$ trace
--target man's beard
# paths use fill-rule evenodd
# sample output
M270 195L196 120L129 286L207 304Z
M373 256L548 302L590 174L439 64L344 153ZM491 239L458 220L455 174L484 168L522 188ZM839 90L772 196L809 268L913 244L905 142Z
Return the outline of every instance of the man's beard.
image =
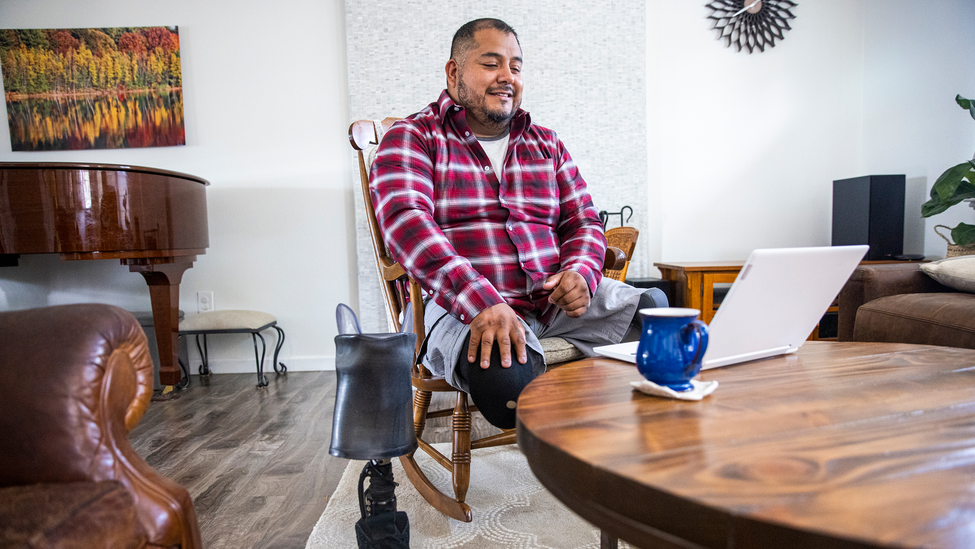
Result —
M487 108L485 97L475 95L464 83L462 75L459 75L458 82L458 95L459 103L466 109L468 117L472 115L474 118L482 122L487 122L500 127L507 126L516 113L518 106L514 104L514 98L512 95L512 105L509 113L502 109L491 110Z

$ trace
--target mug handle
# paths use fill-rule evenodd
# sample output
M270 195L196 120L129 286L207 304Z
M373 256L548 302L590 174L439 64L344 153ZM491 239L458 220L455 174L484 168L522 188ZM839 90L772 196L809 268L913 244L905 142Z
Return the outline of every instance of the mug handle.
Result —
M708 342L708 333L706 324L699 320L693 320L681 330L683 339L687 340L689 334L693 331L697 337L697 346L694 357L685 367L685 376L689 376L695 364L701 361L703 355L707 348Z

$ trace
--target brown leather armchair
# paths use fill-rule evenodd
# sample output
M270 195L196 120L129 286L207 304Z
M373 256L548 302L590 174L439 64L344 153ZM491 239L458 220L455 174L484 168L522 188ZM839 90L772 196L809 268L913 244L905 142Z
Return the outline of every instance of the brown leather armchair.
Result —
M921 270L919 263L897 263L891 264L860 265L855 271L840 294L838 304L838 341L850 341L908 343L975 348L975 295L956 291L937 282Z
M179 547L191 549L202 547L197 520L190 496L184 488L155 471L129 445L128 434L148 408L153 391L153 367L143 330L132 315L118 307L96 304L79 304L0 313L0 374L5 392L0 400L0 504L0 547Z

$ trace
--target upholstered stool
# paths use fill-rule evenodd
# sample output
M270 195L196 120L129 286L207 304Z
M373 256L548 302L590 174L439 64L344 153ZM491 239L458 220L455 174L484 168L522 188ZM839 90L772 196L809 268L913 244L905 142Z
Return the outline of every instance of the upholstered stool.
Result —
M210 375L207 350L207 334L250 333L254 342L255 358L257 363L258 387L267 387L268 381L263 373L264 359L266 351L266 343L260 332L272 328L277 331L278 337L273 360L273 368L277 374L287 373L286 365L278 362L278 356L285 337L284 331L279 327L275 316L264 312L245 310L225 310L205 312L188 318L179 322L179 336L196 335L196 343L202 359L202 365L198 368L201 375ZM262 347L259 355L257 344L258 337L261 341ZM201 334L203 338L203 345L199 344Z

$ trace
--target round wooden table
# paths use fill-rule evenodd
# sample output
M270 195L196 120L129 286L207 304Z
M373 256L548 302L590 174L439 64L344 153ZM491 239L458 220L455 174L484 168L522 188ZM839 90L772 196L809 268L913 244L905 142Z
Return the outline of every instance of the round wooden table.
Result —
M809 342L793 355L705 371L700 378L721 382L715 393L699 402L662 399L635 392L628 383L642 378L633 365L609 359L589 359L555 368L532 382L518 399L518 441L538 479L571 509L603 530L641 547L790 548L918 547L975 548L975 350L899 344Z

